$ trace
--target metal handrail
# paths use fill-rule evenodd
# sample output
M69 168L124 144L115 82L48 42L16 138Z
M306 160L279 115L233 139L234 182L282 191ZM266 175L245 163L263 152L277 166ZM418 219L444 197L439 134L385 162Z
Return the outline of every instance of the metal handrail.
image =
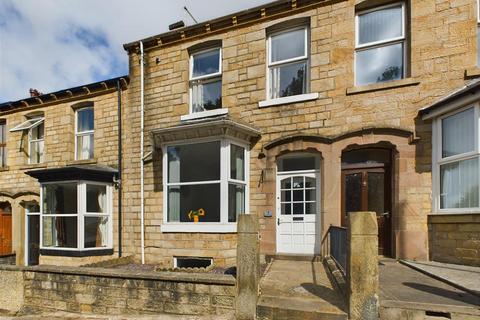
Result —
M347 250L347 228L339 226L330 225L326 233L321 242L322 253L323 257L328 257L332 258L341 270L345 274L346 270Z

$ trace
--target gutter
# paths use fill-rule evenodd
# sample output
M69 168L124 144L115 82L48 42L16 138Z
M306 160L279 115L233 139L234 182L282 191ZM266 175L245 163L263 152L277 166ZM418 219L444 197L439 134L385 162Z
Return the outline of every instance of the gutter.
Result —
M142 264L145 264L145 253L144 214L144 52L143 43L144 42L140 41L140 110L141 114L140 135L140 187L141 207L140 211L141 225L141 260Z
M122 113L121 109L122 99L121 85L120 80L117 80L117 94L118 98L117 103L118 103L117 107L118 135L118 193L118 256L122 258L122 194L123 196L122 189L122 151L123 153L122 146Z

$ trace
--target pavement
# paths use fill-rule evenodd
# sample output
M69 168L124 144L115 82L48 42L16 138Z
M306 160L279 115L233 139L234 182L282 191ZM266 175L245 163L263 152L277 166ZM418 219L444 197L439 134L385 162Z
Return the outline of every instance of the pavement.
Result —
M475 267L430 261L426 262L422 262L406 260L399 261L400 262L430 276L471 293L480 297L480 267Z
M261 294L259 300L259 306L256 311L260 319L279 319L281 314L290 319L311 319L315 315L323 319L346 319L346 310L343 298L333 287L329 279L322 262L304 261L274 260L268 268L265 276L261 279L260 286Z
M233 320L234 316L197 316L175 315L127 315L115 316L103 315L83 314L63 312L44 313L40 314L24 315L16 316L8 315L4 311L2 316L0 314L0 320L39 320L43 319L54 320L115 320L178 320L182 319L187 320Z
M477 296L417 271L392 259L381 259L379 267L380 275L380 306L395 306L400 308L425 310L435 312L453 312L472 315L476 318L480 319L480 297Z

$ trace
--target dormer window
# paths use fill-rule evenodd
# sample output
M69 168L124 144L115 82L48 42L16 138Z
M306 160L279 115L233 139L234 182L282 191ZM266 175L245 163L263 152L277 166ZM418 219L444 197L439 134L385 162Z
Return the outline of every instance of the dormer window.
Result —
M28 134L28 164L34 164L43 163L44 159L44 117L37 116L27 119L27 120L11 129L10 128L10 132L22 131Z
M191 54L190 59L190 95L191 99L190 104L190 114L222 108L222 78L221 55L221 48L213 48Z

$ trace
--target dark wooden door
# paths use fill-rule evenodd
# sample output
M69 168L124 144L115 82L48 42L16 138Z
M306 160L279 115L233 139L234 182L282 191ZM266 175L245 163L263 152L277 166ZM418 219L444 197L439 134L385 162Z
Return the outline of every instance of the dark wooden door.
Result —
M40 241L40 215L27 215L28 219L28 265L39 265Z
M342 171L342 225L346 226L348 212L361 211L372 211L376 212L379 232L379 255L390 256L391 220L391 183L390 174L388 168L382 167L363 167L361 168L350 168Z
M12 254L12 216L10 212L6 212L0 208L0 256Z

